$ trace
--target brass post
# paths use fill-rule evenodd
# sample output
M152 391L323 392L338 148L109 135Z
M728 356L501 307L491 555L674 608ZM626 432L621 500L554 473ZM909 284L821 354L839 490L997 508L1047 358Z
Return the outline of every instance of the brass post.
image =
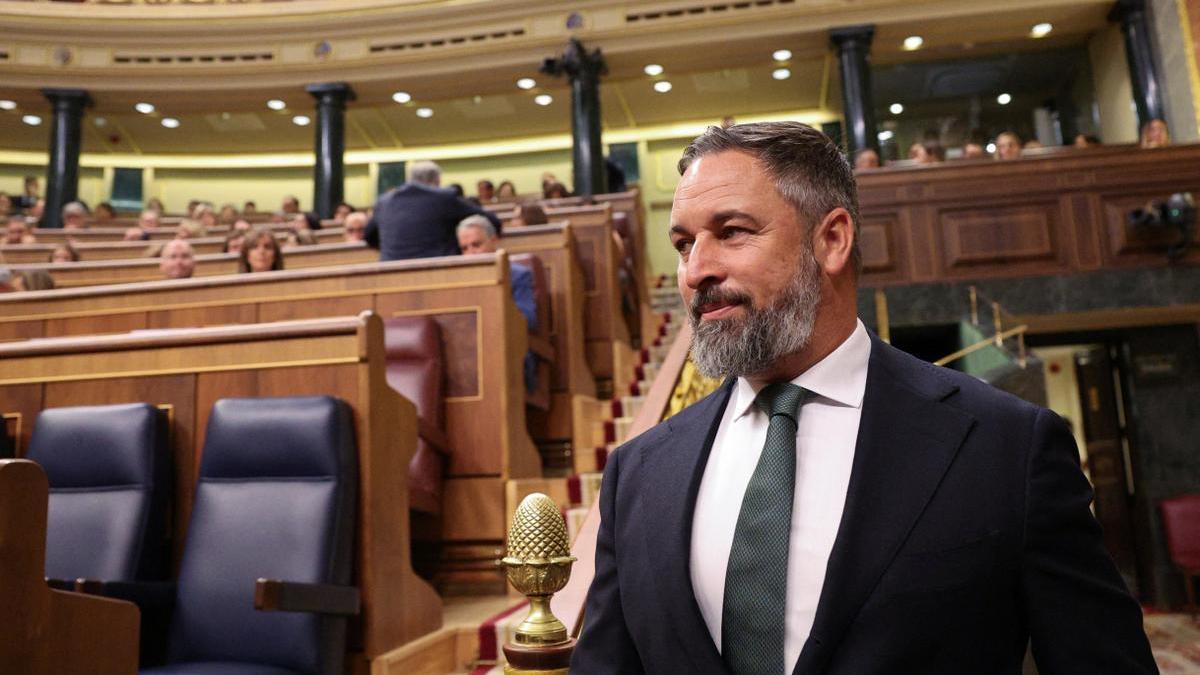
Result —
M890 323L886 296L883 289L876 289L874 294L876 313L876 324L879 336L886 343L890 344Z
M971 319L972 325L979 326L978 303L977 290L975 286L969 286L969 296Z
M1027 366L1027 357L1024 331L1017 334L1018 340L1018 364L1023 369Z
M1003 343L1001 319L1001 308L998 302L992 302L993 319L995 336L995 343L997 347L1003 347Z

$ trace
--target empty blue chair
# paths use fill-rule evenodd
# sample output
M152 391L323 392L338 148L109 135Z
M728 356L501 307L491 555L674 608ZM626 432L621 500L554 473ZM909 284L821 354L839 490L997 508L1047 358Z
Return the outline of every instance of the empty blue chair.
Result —
M214 405L208 425L189 527L177 583L166 665L141 672L161 674L228 675L341 674L345 648L346 616L358 612L358 592L350 586L358 479L352 410L344 402L330 397L223 399ZM261 604L280 611L256 610L256 589Z

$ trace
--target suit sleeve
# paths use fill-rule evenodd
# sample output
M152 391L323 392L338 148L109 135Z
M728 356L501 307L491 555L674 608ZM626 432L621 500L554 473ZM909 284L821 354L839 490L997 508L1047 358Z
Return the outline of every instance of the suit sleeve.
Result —
M571 675L600 675L607 674L634 675L645 672L625 622L618 577L615 535L617 488L621 450L610 454L599 495L601 521L597 537L595 561L595 575L586 600L582 631L571 661L570 670Z
M368 222L364 231L364 240L369 247L377 249L380 249L379 228L375 215L372 215Z
M1026 483L1025 545L1022 564L1022 588L1034 658L1041 674L1082 673L1158 673L1143 626L1141 609L1131 596L1103 544L1100 527L1089 508L1092 497L1091 488L1080 469L1078 454L1072 435L1063 420L1047 410L1038 410L1034 420Z
M530 332L536 331L538 326L536 301L533 274L527 269L520 265L513 265L511 277L513 299L518 309L524 317L527 323L527 327Z

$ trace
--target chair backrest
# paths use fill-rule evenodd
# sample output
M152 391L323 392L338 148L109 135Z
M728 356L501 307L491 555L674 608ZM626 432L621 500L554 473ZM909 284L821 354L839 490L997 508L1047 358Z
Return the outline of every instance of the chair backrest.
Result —
M552 324L549 279L545 266L540 258L536 254L528 253L512 254L509 259L512 264L522 266L530 270L533 278L534 294L536 304L537 326L534 333L548 338L549 328Z
M1200 570L1200 494L1181 496L1161 501L1160 506L1167 543L1172 562L1183 569Z
M165 578L168 572L167 520L171 476L166 415L147 403L113 405L68 407L42 410L36 421L27 458L41 465L49 480L50 490L47 534L46 577L68 580L82 578L112 581L151 580Z
M255 581L259 578L326 584L350 584L358 475L352 411L346 403L328 396L267 398L221 399L214 404L208 424L179 579L168 654L168 662L212 661L251 662L314 675L340 673L345 645L345 619L299 613L261 612L254 610Z
M386 379L390 387L414 403L419 417L434 428L444 429L444 407L443 400L445 367L440 328L435 320L427 316L402 316L385 320ZM409 490L410 507L417 511L434 514L441 511L445 457L426 442L419 439L415 453L409 467Z

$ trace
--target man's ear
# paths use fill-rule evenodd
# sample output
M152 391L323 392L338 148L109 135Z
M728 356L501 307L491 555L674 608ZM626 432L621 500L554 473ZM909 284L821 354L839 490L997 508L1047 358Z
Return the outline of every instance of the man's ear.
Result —
M839 276L852 265L852 253L855 242L855 231L853 219L845 208L839 207L829 212L813 230L812 250L815 258L824 273L831 276Z

